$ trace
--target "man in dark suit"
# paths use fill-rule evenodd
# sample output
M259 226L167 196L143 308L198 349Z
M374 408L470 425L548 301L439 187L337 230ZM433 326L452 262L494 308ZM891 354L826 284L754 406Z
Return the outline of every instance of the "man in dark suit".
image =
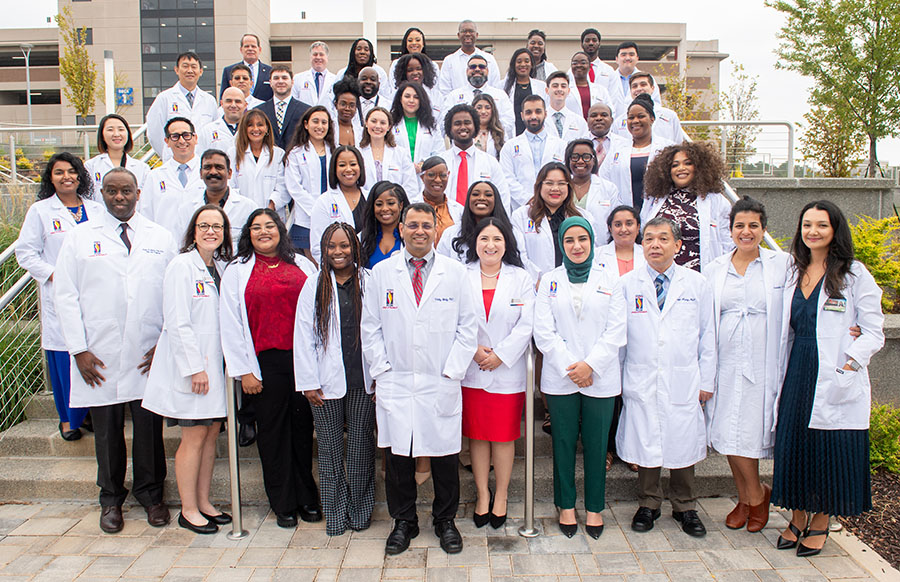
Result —
M270 76L272 67L263 63L258 59L261 51L259 37L251 33L242 35L240 50L243 58L242 62L237 64L245 64L251 71L252 88L251 94L262 101L270 100L273 96L273 91L270 85ZM224 68L220 85L220 98L225 89L231 86L231 71L234 65L230 65Z
M291 69L286 65L279 64L272 67L270 81L273 92L273 97L256 107L264 112L271 122L275 131L274 139L277 146L287 151L287 146L290 142L296 126L309 106L291 97L293 75Z

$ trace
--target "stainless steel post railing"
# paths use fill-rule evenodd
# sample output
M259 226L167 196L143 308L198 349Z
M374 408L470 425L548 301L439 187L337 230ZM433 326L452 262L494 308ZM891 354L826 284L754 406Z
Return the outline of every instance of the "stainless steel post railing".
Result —
M237 379L226 389L227 415L227 434L231 498L232 520L232 531L227 534L228 539L239 540L247 537L249 533L243 529L240 484L238 449L238 434L236 414L236 390L240 390L240 383Z
M525 413L526 418L525 429L525 491L524 524L518 530L519 535L528 538L540 535L540 531L535 527L534 504L534 404L535 378L535 359L532 346L530 344L526 353L526 380Z

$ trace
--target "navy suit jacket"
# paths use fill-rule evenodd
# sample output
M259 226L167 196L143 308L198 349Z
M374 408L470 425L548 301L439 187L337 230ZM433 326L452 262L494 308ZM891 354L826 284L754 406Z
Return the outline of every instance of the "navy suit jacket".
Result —
M297 125L305 112L310 106L294 98L291 98L285 112L282 132L278 132L275 111L274 98L266 101L255 108L262 110L269 119L274 129L274 137L275 145L287 151L287 145L290 141Z
M251 94L260 100L265 101L273 98L273 92L269 83L270 80L271 66L263 63L259 61L258 74L258 78L254 89ZM220 87L220 99L226 88L230 87L231 72L232 68L235 64L243 64L241 63L235 63L225 67L223 71Z

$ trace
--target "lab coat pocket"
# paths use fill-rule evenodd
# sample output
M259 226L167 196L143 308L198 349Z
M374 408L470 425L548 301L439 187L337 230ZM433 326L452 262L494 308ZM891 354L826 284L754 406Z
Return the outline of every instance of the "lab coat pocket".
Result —
M447 301L446 298L435 298L431 300L433 304L428 314L429 322L429 330L433 332L445 332L455 330L457 323L457 306L455 301Z
M122 350L122 336L117 319L85 320L85 329L87 344L87 349L108 366L117 360Z
M460 384L461 382L441 377L439 384L440 389L435 398L434 409L436 416L441 417L451 417L461 415L462 409L462 396Z
M677 366L673 368L669 383L669 396L671 404L690 404L699 402L699 368L695 365L690 366Z
M836 367L834 371L835 379L828 393L826 399L828 403L837 405L855 401L861 397L865 393L864 384L865 378L864 374L859 371L851 371Z

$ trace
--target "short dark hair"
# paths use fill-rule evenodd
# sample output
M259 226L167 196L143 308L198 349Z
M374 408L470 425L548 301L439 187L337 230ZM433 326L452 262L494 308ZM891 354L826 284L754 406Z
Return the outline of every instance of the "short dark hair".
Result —
M235 72L235 71L242 70L248 73L252 77L252 72L250 68L242 63L238 63L233 65L230 72L230 78L232 78Z
M436 212L433 206L425 202L419 202L410 204L404 208L401 214L401 223L404 223L409 211L413 210L427 213L431 215L434 220L437 220Z
M274 64L271 69L270 74L277 72L285 72L293 78L293 74L292 70L289 65L283 64Z
M469 57L468 61L467 59L467 64L474 60L481 60L485 62L487 65L488 61L487 58L482 55L476 53Z
M646 229L652 226L668 226L672 232L673 238L677 241L682 240L682 234L680 226L674 221L668 218L660 216L656 216L648 221L644 226L642 230L642 235L646 230Z
M139 187L137 178L133 172L126 168L121 166L114 167L104 175L102 180L101 187L106 183L107 177L112 175L119 174L126 174L133 182L136 188Z
M624 49L629 48L634 48L637 53L638 51L638 47L635 42L631 41L627 41L620 43L617 47L616 52L616 56L618 56L619 52Z
M581 33L580 40L583 43L585 37L589 34L594 34L597 36L598 40L602 40L602 37L599 31L595 28L587 28Z
M733 204L729 216L729 229L733 228L736 215L741 212L748 212L757 213L760 217L760 223L764 230L767 226L767 214L766 209L763 203L755 199L748 196L744 196Z
M212 148L204 151L200 158L201 166L206 159L216 155L219 155L225 158L226 169L231 170L231 165L230 160L227 154L223 151L219 149Z
M189 59L196 60L202 69L202 61L198 54L194 50L191 50L180 53L177 57L175 63L177 68L181 61L185 59Z
M452 121L455 116L460 113L466 113L470 115L474 124L474 134L477 135L480 130L480 118L478 113L473 106L466 103L461 103L452 107L447 113L444 120L444 133L449 139L452 125Z
M195 127L192 121L188 118L181 116L171 118L167 121L164 127L164 133L168 138L169 132L169 128L173 123L178 122L183 122L188 124L192 132L196 132Z
M536 94L530 94L524 98L522 102L524 107L524 103L530 102L539 101L546 107L546 103L545 99L541 96Z
M643 78L647 78L651 86L655 86L655 80L651 74L643 71L637 71L632 74L629 80L629 88L635 79Z
M98 126L97 139L97 148L102 153L107 153L108 150L108 146L103 136L103 132L105 125L109 120L114 119L121 121L124 125L128 135L126 143L123 149L124 154L129 153L133 148L133 141L131 129L126 119L121 115L113 113L107 115L102 118Z
M365 163L361 153L357 148L351 145L341 145L333 151L329 165L328 174L328 178L329 186L333 189L338 187L337 168L337 161L339 154L346 152L350 152L356 157L360 173L357 182L357 187L362 188L366 182L365 169Z
M255 38L258 46L261 46L261 41L258 35L254 33L244 33L241 37L240 42L240 46L243 46L243 41L247 36L251 36Z
M549 85L551 81L557 78L561 78L565 80L569 84L569 78L567 72L560 70L556 70L546 77L546 84Z

